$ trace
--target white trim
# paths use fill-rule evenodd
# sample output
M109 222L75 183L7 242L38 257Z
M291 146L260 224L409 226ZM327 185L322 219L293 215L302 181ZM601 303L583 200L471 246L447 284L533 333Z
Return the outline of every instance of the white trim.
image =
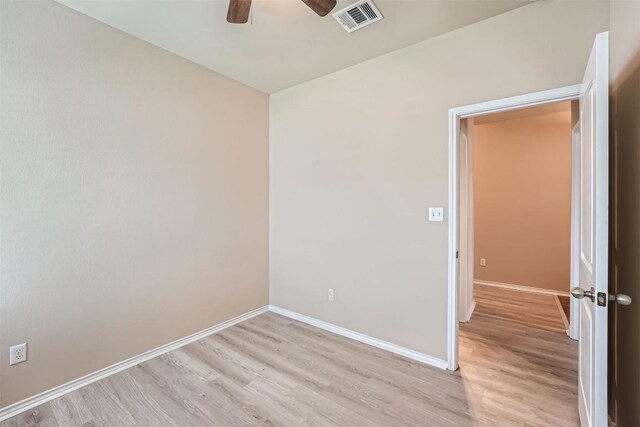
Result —
M137 365L153 358L191 343L239 323L264 313L268 311L268 306L264 306L246 313L185 337L117 363L61 385L18 402L4 408L0 410L0 421L3 421L56 398L114 374Z
M594 141L593 146L594 176L595 212L593 218L595 229L593 272L592 284L595 288L595 292L608 294L609 290L609 151L609 33L604 32L596 35L592 53L585 71L584 84L591 80L594 85L594 120L592 124ZM587 364L594 366L587 369L593 372L591 380L592 390L589 395L593 406L592 410L591 425L599 427L607 424L608 386L608 303L607 306L592 305L593 311L593 332L590 351L592 355ZM587 314L584 305L590 305L583 298L581 314ZM580 277L580 283L588 284L589 280L585 277ZM585 335L580 333L579 340Z
M570 288L579 287L580 263L580 212L581 146L579 111L578 112L577 122L572 130L572 180L571 189L572 193L571 208L571 253ZM579 340L580 317L580 300L571 297L570 302L570 320L567 335L574 340ZM572 120L573 118L573 107L572 109Z
M453 108L448 110L460 118L464 118L513 110L570 100L578 99L582 89L582 83L570 86L564 87L538 92L484 102Z
M347 338L355 340L420 362L442 369L447 369L447 362L429 355L422 353L360 333L320 320L286 309L277 306L269 305L269 311L319 328Z
M454 370L458 368L458 334L459 330L458 313L458 281L456 253L458 249L458 226L459 222L458 203L459 192L458 185L459 163L458 154L460 119L491 113L506 111L563 101L578 99L582 90L582 84L575 85L511 97L468 105L449 109L449 186L448 190L449 198L448 239L448 297L447 336L447 365L449 369Z
M559 300L558 295L554 295L553 297L559 310L563 323L567 332L567 335L569 335L569 323L563 307Z
M496 287L509 289L532 293L548 295L561 296L569 297L570 295L568 291L560 291L541 288L522 285L488 281L476 280L475 279L474 284Z
M458 311L458 273L456 252L458 251L458 228L459 220L457 211L458 207L458 141L460 125L460 116L455 109L449 109L449 211L448 234L448 313L447 317L448 327L447 358L447 368L455 371L458 367L458 336L459 332Z
M468 322L472 311L473 298L474 292L473 288L474 276L474 221L473 160L474 118L467 118L465 132L462 131L462 121L461 126L459 150L459 194L458 205L459 218L458 229L460 245L458 249L458 274L459 279L458 290L459 305L458 312L462 323Z
M469 322L476 307L476 301L474 297L463 321L463 323Z

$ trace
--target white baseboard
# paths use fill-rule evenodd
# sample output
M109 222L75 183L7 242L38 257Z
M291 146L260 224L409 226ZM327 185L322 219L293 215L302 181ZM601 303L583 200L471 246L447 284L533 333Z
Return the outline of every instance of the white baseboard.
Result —
M319 328L384 350L442 369L447 369L448 363L444 360L394 344L326 322L295 312L276 306L270 304L269 311Z
M21 401L0 409L0 421L5 420L77 389L134 366L158 356L203 338L268 311L268 306L264 306L239 316L177 340L97 371Z
M469 322L474 311L476 306L476 301L477 300L473 299L471 304L465 316L464 323Z
M521 285L488 281L478 280L474 280L474 284L496 287L509 289L533 293L549 295L564 296L569 297L569 291L560 291L534 287Z
M569 322L566 315L564 311L564 309L557 295L554 295L554 299L558 308L564 325L567 332L567 335L569 335L569 326L570 328Z
M271 305L259 308L239 316L146 352L94 372L8 406L0 409L0 422L80 388L127 369L168 352L191 343L263 313L270 311L363 343L442 369L447 369L447 362L441 359L347 329L342 327L275 306ZM475 300L469 313L471 314L475 305Z

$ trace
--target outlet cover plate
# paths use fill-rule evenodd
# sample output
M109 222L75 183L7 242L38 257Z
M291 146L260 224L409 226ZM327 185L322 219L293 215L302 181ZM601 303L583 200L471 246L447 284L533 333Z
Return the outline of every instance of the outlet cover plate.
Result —
M429 208L429 221L436 222L440 222L444 221L444 209L442 208Z
M23 343L15 346L10 347L10 351L9 364L13 365L27 361L27 344Z

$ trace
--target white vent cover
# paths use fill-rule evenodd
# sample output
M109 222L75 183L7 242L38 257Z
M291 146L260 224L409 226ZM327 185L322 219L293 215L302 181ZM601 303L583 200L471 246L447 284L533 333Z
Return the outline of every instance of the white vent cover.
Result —
M361 0L337 12L332 15L345 30L350 33L382 19L384 18L377 8L371 0Z

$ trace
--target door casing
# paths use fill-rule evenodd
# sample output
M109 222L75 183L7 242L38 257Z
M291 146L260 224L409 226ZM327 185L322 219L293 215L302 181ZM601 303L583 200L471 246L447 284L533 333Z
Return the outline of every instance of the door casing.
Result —
M455 371L458 367L459 303L459 288L460 280L457 253L465 243L459 242L461 214L459 205L460 189L460 120L482 115L537 106L564 101L578 100L582 92L582 84L569 86L474 104L449 109L449 188L448 259L448 301L447 368ZM469 257L465 257L467 262L474 262ZM462 271L468 270L468 266L463 266Z

